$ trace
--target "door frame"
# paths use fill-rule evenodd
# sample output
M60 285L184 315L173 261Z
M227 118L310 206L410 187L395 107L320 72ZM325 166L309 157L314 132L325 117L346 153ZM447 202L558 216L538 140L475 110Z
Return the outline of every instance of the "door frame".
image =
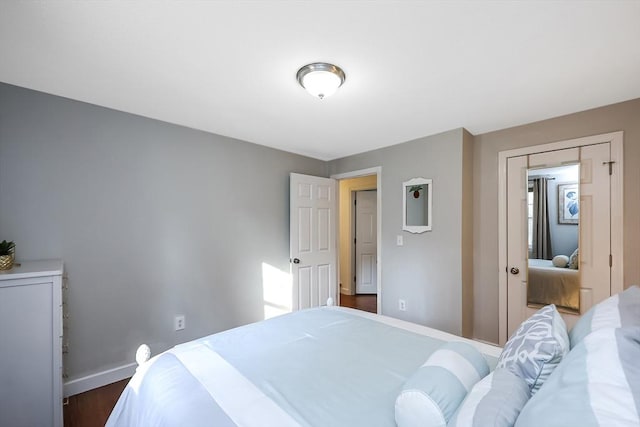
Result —
M382 249L381 239L382 231L382 166L375 167L331 175L330 177L338 181L345 179L372 175L376 175L377 205L377 238L378 240L377 251L377 313L382 315L382 267L381 269ZM338 252L337 260L336 275L336 283L339 283L340 257ZM336 227L336 233L337 235L336 242L339 242L339 227ZM340 292L338 288L338 293L337 306L340 302ZM338 213L341 208L338 200Z
M624 232L623 213L624 180L623 171L623 131L584 137L503 151L498 153L498 266L499 340L500 345L504 345L509 337L507 335L507 313L508 309L507 294L507 159L513 157L610 142L611 160L617 173L612 175L610 183L611 211L611 253L613 261L611 268L611 293L613 294L623 291L624 285L623 252L624 254L623 237Z

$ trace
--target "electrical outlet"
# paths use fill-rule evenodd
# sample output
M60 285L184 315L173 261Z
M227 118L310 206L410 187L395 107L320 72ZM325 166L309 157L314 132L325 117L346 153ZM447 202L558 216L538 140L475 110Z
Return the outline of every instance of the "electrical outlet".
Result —
M174 327L175 331L184 330L186 325L185 320L185 316L183 315L176 315L174 318Z
M402 299L399 299L398 302L399 310L402 311L406 311L406 301Z

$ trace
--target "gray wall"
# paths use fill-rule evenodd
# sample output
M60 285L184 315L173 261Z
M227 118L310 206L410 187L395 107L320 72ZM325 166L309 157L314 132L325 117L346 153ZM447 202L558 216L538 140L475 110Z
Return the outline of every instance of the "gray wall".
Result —
M640 98L630 101L534 123L475 136L474 141L474 281L474 336L480 339L497 342L498 337L498 152L500 151L622 130L624 135L624 287L640 283L640 220L640 167Z
M378 166L382 166L382 181L379 189L382 193L382 234L380 243L382 248L382 310L383 314L427 325L458 334L462 333L462 264L471 267L472 260L462 260L463 148L463 128L377 150L332 161L329 165L330 175ZM402 182L415 177L433 178L433 231L420 234L402 232ZM398 299L405 299L407 303L407 312L398 311ZM404 235L404 246L396 246L396 235ZM471 154L467 146L466 154Z
M65 365L71 378L133 362L136 346L146 341L155 353L181 342L263 318L262 262L289 271L289 171L325 176L327 163L198 131L7 85L0 83L0 239L16 240L18 259L63 258L68 278L68 310L71 316L67 333L70 349ZM186 314L186 330L173 332L173 315Z
M131 362L138 343L149 342L154 353L187 340L261 318L263 311L261 266L263 262L288 272L288 172L325 176L382 165L382 299L383 313L457 333L470 329L467 316L472 314L475 337L497 342L498 329L497 200L498 151L620 130L625 130L625 221L625 288L640 281L640 167L640 99L473 137L461 129L327 163L235 140L6 85L0 83L0 238L16 240L19 259L63 258L69 279L70 352L65 362L72 378ZM433 179L433 231L418 235L402 232L401 182L417 176ZM187 330L173 333L173 316L178 313L187 315ZM407 299L407 312L398 311L398 298ZM404 234L405 246L396 247L396 235ZM472 268L473 288L467 285Z

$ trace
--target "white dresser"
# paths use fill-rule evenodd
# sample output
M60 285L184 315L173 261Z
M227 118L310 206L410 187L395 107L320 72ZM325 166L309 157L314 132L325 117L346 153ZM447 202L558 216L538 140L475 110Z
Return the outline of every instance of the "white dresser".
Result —
M61 260L47 260L45 261L23 262L21 266L5 271L0 271L0 426L20 427L25 426L48 426L63 427L62 404L62 296L61 292L63 265Z

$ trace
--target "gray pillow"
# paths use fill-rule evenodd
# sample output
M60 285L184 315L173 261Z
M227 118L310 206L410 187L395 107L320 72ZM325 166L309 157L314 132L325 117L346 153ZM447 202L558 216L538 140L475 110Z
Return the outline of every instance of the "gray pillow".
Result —
M527 383L533 395L542 385L569 350L569 340L564 322L553 304L544 307L522 323L519 328L510 338L506 344L498 360L497 368L505 368L521 378Z

